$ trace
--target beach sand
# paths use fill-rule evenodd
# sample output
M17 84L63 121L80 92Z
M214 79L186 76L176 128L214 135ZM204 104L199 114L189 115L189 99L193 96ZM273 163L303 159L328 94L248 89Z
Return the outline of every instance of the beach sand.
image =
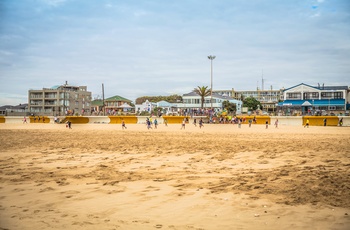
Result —
M262 125L253 125L250 129L246 124L239 128L235 125L206 125L201 129L189 123L183 131L180 125L159 126L157 130L147 130L146 126L141 124L127 125L127 130L122 130L121 125L101 124L72 125L72 129L68 129L62 124L0 124L0 229L189 229L350 229L350 127L305 127L281 126L277 129L272 125L267 129Z

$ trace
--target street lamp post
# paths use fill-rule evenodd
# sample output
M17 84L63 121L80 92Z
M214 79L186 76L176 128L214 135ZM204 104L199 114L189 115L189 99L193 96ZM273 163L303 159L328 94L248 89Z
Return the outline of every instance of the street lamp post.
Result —
M211 113L213 110L213 104L212 99L213 83L213 64L212 64L214 59L217 57L215 56L210 55L209 57L208 55L208 58L211 62Z

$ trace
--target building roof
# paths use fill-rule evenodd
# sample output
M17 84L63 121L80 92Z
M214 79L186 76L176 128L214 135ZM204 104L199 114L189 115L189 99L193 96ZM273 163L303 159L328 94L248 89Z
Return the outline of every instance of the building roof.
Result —
M121 105L120 108L133 108L133 107L126 103L125 103Z
M8 109L21 109L23 110L27 108L28 107L28 103L22 103L24 104L14 105L16 106L8 105L0 106L0 111L4 111Z
M125 98L118 95L115 95L115 96L107 98L107 99L104 100L106 101L118 101L131 102L131 100Z
M192 92L185 94L182 95L184 96L199 96L196 92L192 91Z
M100 99L95 100L91 101L91 105L94 106L103 106L103 101Z
M295 88L299 86L303 85L313 88L318 89L318 88L313 86L302 83L299 84L286 89L284 89L284 91L291 90L289 89Z
M56 85L54 86L53 86L49 89L57 89L61 87L61 85Z
M320 86L320 89L325 90L348 90L348 86Z
M325 86L323 85L313 86L303 83L301 83L299 84L286 89L284 89L284 91L291 90L289 89L295 88L301 85L303 85L319 90L347 90L349 89L348 86Z
M217 98L229 100L233 98L228 96L223 96L217 93L213 92L212 95L212 97ZM185 96L200 96L200 95L193 91L192 92L185 94L183 94L183 98ZM207 97L211 96L209 95L207 96L205 97Z
M160 107L176 107L176 104L170 103L166 101L162 100L164 101L161 101L157 102L157 106Z

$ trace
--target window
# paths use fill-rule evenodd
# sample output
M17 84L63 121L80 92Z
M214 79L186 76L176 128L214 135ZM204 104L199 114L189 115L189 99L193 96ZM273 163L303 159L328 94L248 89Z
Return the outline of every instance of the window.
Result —
M337 106L336 105L335 110L344 110L344 106Z
M45 98L56 98L56 93L55 92L53 93L45 93Z
M287 93L287 99L301 99L301 93Z
M33 98L42 98L42 93L31 93L30 97Z
M323 92L322 91L321 96L322 99L326 98L329 99L327 98L332 98L332 93L330 92Z
M308 93L304 93L304 98L305 100L310 99L318 99L319 95L319 93L317 92L306 92Z
M334 99L343 99L343 92L334 92Z

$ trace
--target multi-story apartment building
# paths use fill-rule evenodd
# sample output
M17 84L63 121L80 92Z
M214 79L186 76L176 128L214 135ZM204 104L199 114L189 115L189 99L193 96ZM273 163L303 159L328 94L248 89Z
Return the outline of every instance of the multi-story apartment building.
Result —
M50 88L44 88L40 90L28 90L28 110L30 114L37 115L67 115L84 114L90 112L91 92L87 91L87 86L74 86L68 85L67 80L66 83L62 85L55 86Z
M285 89L273 90L271 86L271 88L267 90L262 90L258 88L255 90L242 90L238 91L233 89L229 90L213 90L213 92L220 94L220 95L232 97L233 99L240 100L244 101L244 98L251 97L255 98L257 100L261 103L262 107L261 109L265 111L272 112L276 111L276 107L278 102L283 100L283 90Z

